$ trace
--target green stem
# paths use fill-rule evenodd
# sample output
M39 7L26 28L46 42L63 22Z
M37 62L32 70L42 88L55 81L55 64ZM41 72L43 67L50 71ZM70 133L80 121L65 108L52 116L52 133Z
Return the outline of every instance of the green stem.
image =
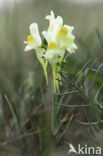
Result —
M44 63L44 59L42 63L41 63L43 67L44 73L46 80L47 85L48 85L48 81L47 70L47 66L48 62L47 59Z
M53 99L52 112L52 131L54 135L55 133L55 129L56 121L57 109L57 105L55 104L57 99L56 100L57 96L55 95L53 95Z
M57 67L54 65L52 65L52 69L53 77L53 86L55 94L56 92L60 93L59 88L59 83L57 79L58 78L58 74Z

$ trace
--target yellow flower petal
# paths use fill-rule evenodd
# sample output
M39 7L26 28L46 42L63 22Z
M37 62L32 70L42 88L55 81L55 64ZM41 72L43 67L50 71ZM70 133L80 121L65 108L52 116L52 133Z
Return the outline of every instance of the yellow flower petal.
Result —
M47 50L56 49L57 47L56 43L54 42L50 42L48 46Z
M28 42L32 42L34 39L35 38L31 35L27 36L27 38Z
M58 35L63 36L67 35L69 31L68 32L68 28L64 27L62 27L58 33Z

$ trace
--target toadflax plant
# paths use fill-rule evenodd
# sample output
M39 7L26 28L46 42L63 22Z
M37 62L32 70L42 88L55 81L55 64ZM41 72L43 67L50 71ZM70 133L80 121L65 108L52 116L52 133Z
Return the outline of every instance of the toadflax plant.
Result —
M26 44L25 51L30 51L28 50L34 49L36 53L38 59L42 65L47 84L48 86L48 80L47 67L48 63L51 65L53 77L53 84L54 92L59 92L59 83L61 79L60 72L62 63L66 61L64 56L68 54L66 53L74 53L77 48L76 44L74 43L75 37L72 33L74 27L66 25L63 25L63 20L61 16L57 16L57 18L56 19L52 10L51 13L51 14L46 16L46 19L49 20L49 26L47 30L42 32L43 37L43 41L41 38L39 32L37 23L34 23L30 25L30 34L27 38L27 41L23 42Z

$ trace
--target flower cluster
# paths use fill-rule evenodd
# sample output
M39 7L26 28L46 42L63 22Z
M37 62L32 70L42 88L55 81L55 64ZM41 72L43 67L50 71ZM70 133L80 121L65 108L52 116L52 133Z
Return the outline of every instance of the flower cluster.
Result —
M75 37L72 33L74 27L72 27L67 25L63 25L63 20L61 16L57 16L57 18L56 19L52 10L51 13L51 14L47 16L46 17L47 20L49 20L49 28L45 31L42 32L43 37L43 41L41 38L39 32L37 23L34 23L30 25L30 34L27 38L27 41L23 42L26 44L25 51L30 51L28 50L34 49L36 53L38 59L42 65L46 79L47 84L48 84L47 67L48 63L50 64L52 68L53 78L53 84L55 93L57 90L59 93L59 83L61 79L60 73L61 67L62 62L65 61L64 58L65 52L74 53L77 48L76 44L74 43Z

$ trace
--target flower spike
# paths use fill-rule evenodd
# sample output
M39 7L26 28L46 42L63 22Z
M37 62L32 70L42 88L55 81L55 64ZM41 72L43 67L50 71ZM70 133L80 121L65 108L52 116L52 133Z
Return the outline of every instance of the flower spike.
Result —
M27 38L27 41L23 42L28 45L25 47L25 51L27 51L33 49L35 50L37 57L39 61L42 65L44 72L44 73L46 80L47 86L48 84L48 77L47 70L48 62L51 66L52 70L53 80L54 92L60 92L59 89L59 84L61 84L62 85L60 72L61 70L62 62L66 61L64 59L65 54L66 55L68 55L67 52L72 53L74 53L77 48L77 46L75 43L75 37L72 33L75 27L67 25L63 25L63 19L61 16L57 16L56 19L53 11L51 11L50 15L45 16L46 20L49 20L49 26L47 30L48 31L43 31L42 34L44 38L42 42L42 40L40 36L37 23L35 23L31 24L29 28L30 30L30 34Z

